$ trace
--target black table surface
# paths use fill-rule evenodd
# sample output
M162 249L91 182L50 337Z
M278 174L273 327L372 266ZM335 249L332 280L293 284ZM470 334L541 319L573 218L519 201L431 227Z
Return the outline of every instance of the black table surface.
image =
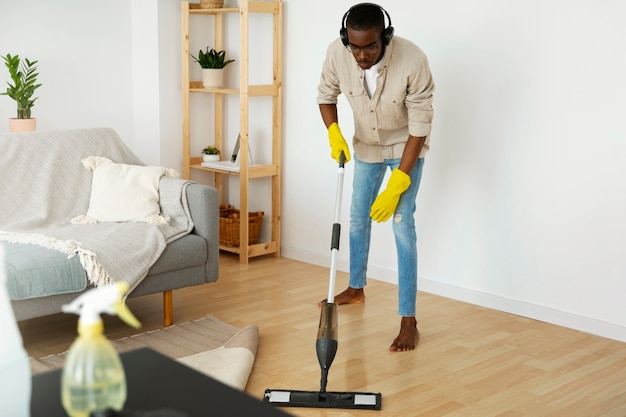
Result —
M142 348L120 354L125 371L127 383L127 399L123 410L148 412L163 409L175 410L189 417L224 416L248 416L273 417L290 416L287 413L247 394L230 387L212 378L198 372L168 357L149 348ZM60 388L61 370L57 369L32 376L31 417L67 417L61 402Z

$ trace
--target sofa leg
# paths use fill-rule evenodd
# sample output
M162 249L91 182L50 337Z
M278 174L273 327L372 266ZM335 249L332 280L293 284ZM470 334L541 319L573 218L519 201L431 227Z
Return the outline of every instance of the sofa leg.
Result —
M163 292L163 299L164 321L164 327L170 327L173 323L173 294L172 290L168 290Z

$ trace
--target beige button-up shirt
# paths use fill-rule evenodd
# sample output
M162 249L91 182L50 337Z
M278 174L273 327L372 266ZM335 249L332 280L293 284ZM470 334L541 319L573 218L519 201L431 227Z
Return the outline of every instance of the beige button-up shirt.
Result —
M317 104L337 104L337 97L343 92L351 106L354 114L355 133L353 139L354 150L359 159L366 162L381 162L385 159L401 158L408 136L425 137L425 142L419 157L424 156L428 150L433 112L432 104L434 85L427 58L420 48L408 40L395 36L387 47L379 67L376 89L370 99L366 90L365 81L365 72L358 65L353 55L345 47L339 38L329 45L318 88Z

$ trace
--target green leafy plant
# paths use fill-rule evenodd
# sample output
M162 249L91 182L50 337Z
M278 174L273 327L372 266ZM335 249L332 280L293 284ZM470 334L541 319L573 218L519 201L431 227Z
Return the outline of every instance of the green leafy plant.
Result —
M198 62L201 68L208 68L219 69L223 68L235 60L225 60L225 50L219 51L219 52L212 48L207 47L205 52L199 49L198 57L191 55L195 62Z
M219 155L220 153L220 151L214 146L210 146L212 145L208 146L202 150L202 154L213 155Z
M17 119L27 119L31 118L31 110L37 98L32 98L34 91L43 84L36 84L38 75L37 70L37 65L38 61L31 61L26 58L23 63L18 55L12 56L8 54L3 58L8 69L13 84L7 82L8 87L5 92L0 93L0 95L6 95L15 100L17 104Z

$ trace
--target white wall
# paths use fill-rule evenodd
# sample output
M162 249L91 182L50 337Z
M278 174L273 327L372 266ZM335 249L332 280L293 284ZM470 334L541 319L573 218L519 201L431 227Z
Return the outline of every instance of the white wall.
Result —
M626 289L626 218L626 198L623 180L626 176L626 130L622 120L626 110L626 49L622 47L626 32L618 17L626 12L626 5L617 1L524 1L514 6L488 1L480 10L458 1L453 16L439 8L422 8L427 15L434 15L437 23L424 30L435 38L427 43L439 87L435 135L441 144L429 160L431 182L427 180L421 198L422 276L442 284L496 297L493 304L515 312L626 340L626 311L623 300Z
M428 156L418 203L420 289L626 341L626 313L621 299L626 292L626 249L625 190L626 130L620 116L626 115L626 50L623 46L626 30L620 20L626 6L619 1L564 0L509 2L490 0L434 2L399 0L385 2L397 34L417 42L428 55L437 86L431 151ZM0 54L15 53L40 60L41 79L40 100L33 110L41 130L94 126L113 126L144 161L180 168L180 53L178 0L114 0L94 4L75 1L24 0L0 5ZM343 0L284 1L285 30L282 252L284 256L329 266L330 238L336 183L336 164L330 159L327 139L315 102L319 72L327 44L337 36L343 13L356 2ZM374 225L370 277L396 283L396 265L390 224ZM348 216L352 170L349 163L345 177L343 231L338 267L348 270ZM352 133L351 112L343 99L340 105L341 127L347 136ZM11 99L0 97L0 115L12 116L15 110ZM0 82L8 75L0 70ZM0 131L8 130L0 120Z
M86 127L113 127L132 147L133 143L133 93L131 27L130 3L126 0L115 0L93 3L76 0L64 0L60 2L51 2L43 0L24 0L17 2L3 2L0 6L0 55L15 54L34 60L39 60L39 80L44 85L37 90L38 99L31 114L38 119L38 130L68 129ZM15 102L5 96L0 96L0 131L8 131L7 117L15 117ZM4 92L5 80L10 79L3 62L0 68L0 81Z
M13 54L39 61L39 81L44 85L37 90L38 99L33 110L39 131L91 127L112 127L146 164L163 164L180 169L181 164L180 133L180 17L180 2L175 0L113 0L94 4L76 0L53 2L42 0L22 0L18 2L3 2L0 6L0 55ZM8 131L8 124L3 118L15 117L15 102L7 97L0 97L0 131ZM0 73L2 85L10 78L2 62Z

